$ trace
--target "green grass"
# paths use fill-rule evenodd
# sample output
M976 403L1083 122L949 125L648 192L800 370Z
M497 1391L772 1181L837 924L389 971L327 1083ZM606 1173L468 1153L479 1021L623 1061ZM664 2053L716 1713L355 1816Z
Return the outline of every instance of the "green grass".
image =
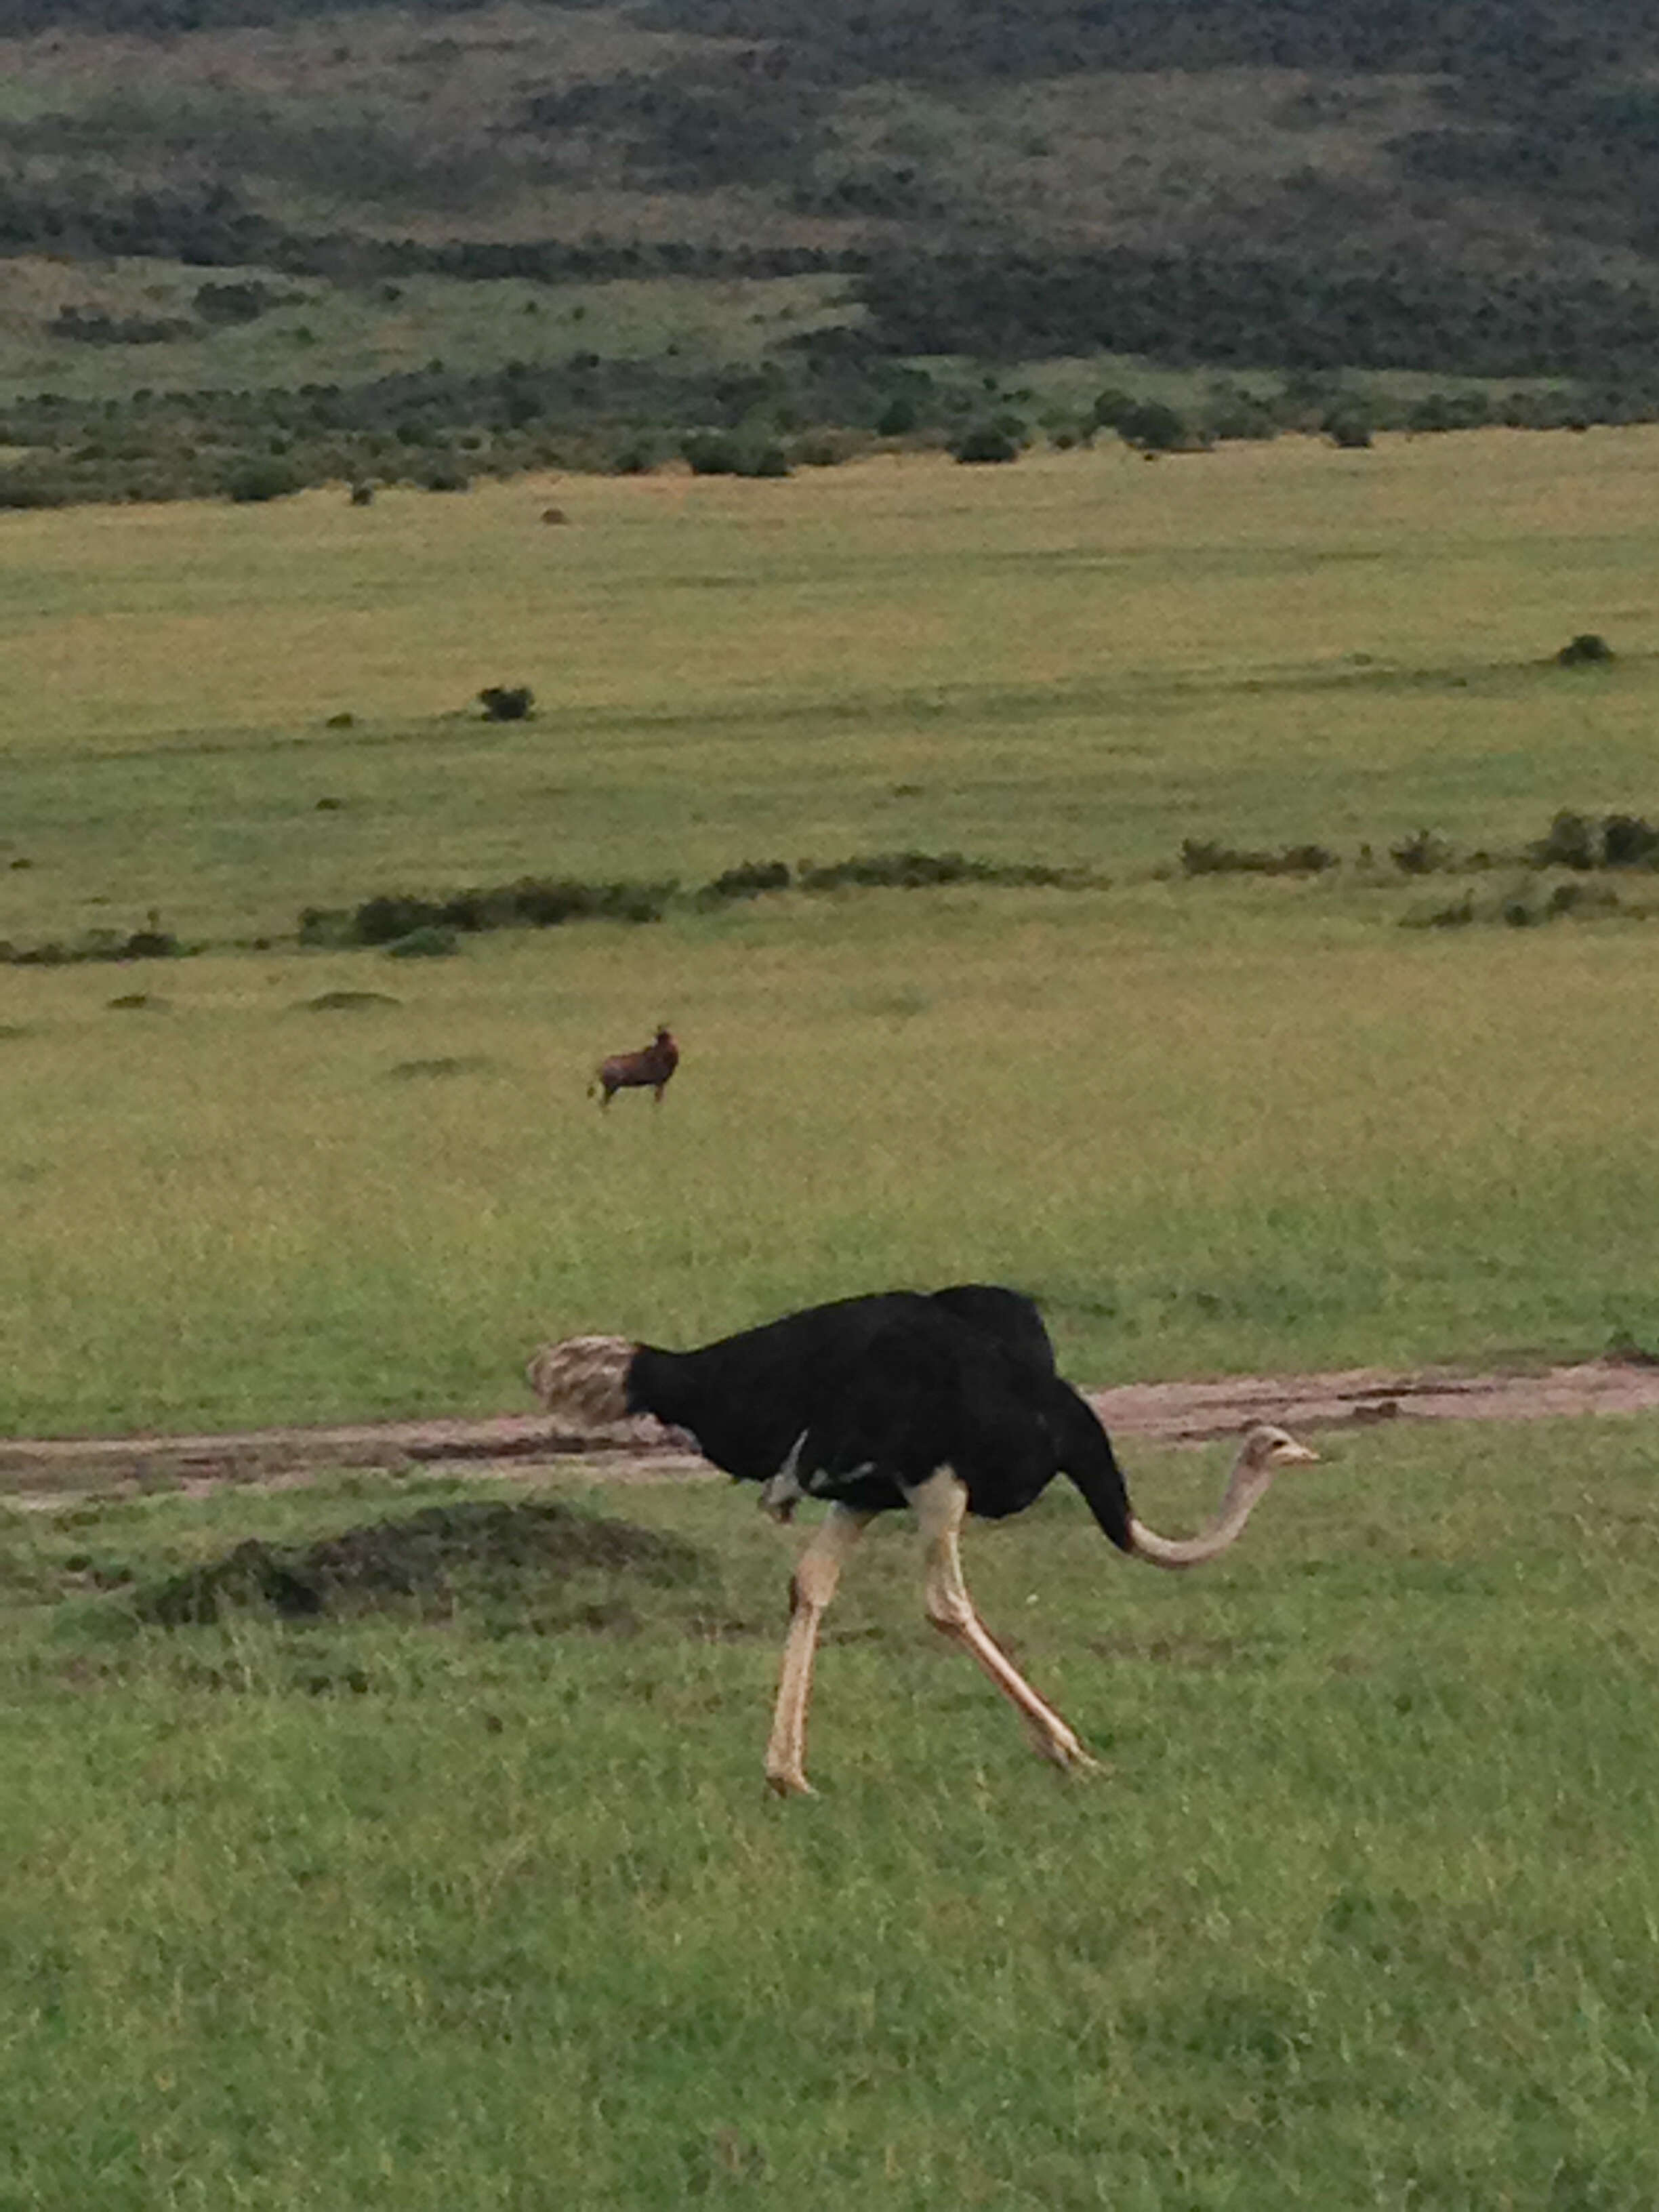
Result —
M878 462L768 486L663 478L560 485L570 526L542 527L543 487L439 498L11 517L0 530L0 635L37 682L0 703L0 937L23 945L161 921L211 953L142 965L0 969L0 1179L7 1195L0 1425L62 1431L520 1403L522 1359L544 1337L595 1327L683 1342L851 1289L981 1276L1020 1282L1046 1299L1070 1370L1092 1381L1277 1364L1595 1352L1616 1334L1659 1341L1651 927L1634 921L1437 933L1395 926L1460 884L1399 878L1386 846L1425 823L1463 845L1520 846L1562 805L1653 813L1652 433L1391 441L1366 455L1295 443L1152 467L1101 453L990 471ZM741 859L828 860L906 847L1093 866L1110 889L798 895L637 929L592 925L472 941L451 962L295 951L300 908L542 874L706 878ZM1185 836L1252 845L1322 840L1350 863L1318 883L1160 879ZM662 1112L628 1097L604 1121L582 1094L592 1066L670 1018L687 1057ZM536 720L487 726L465 706L484 682L532 683ZM1595 628L1620 655L1607 671L1559 672L1553 647ZM398 1003L339 1013L311 1000L368 988Z
M982 471L916 459L814 472L788 484L573 479L556 490L572 526L544 529L544 485L483 488L465 496L386 495L364 512L325 492L268 509L147 509L0 520L0 638L43 682L0 702L9 854L37 866L0 872L0 937L61 933L92 919L94 898L139 912L159 902L193 934L290 928L300 907L383 887L384 874L487 881L519 869L706 876L744 857L823 858L908 843L1145 868L1172 860L1182 836L1385 843L1426 820L1470 844L1536 836L1559 805L1648 806L1656 623L1644 596L1657 441L1641 431L1405 441L1360 455L1295 441L1149 467L1117 448ZM482 726L469 702L490 683L531 684L541 706L535 722ZM1582 629L1604 631L1623 659L1607 676L1558 672L1548 657Z
M1615 1334L1656 1341L1655 979L1643 927L1425 937L1365 922L1285 937L1275 902L1174 885L1148 890L1141 927L1054 894L895 894L722 923L491 943L452 962L276 957L8 975L0 1168L10 1223L0 1309L9 1352L0 1395L8 1429L108 1430L527 1404L519 1371L538 1341L593 1328L688 1342L818 1297L884 1284L987 1278L1023 1284L1046 1302L1069 1371L1099 1382L1218 1369L1600 1351ZM662 1109L627 1097L604 1119L582 1093L599 1052L641 1039L666 1015L685 1042L685 1062ZM314 1009L313 998L367 986L398 1002L346 1012ZM162 1005L112 1008L137 983Z
M703 1547L706 1565L683 1588L591 1585L611 1629L534 1633L557 1589L533 1582L441 1618L164 1631L132 1625L131 1592L251 1534L309 1538L452 1493L356 1479L291 1495L97 1506L11 1524L1 1638L7 2050L0 2203L42 2212L82 2207L653 2207L680 2202L1116 2208L1629 2207L1655 2197L1654 1796L1647 1745L1656 1631L1650 1503L1659 1451L1651 1422L1356 1434L1269 1500L1238 1552L1200 1577L1157 1577L1115 1561L1068 1493L968 1545L977 1601L1112 1771L1074 1787L1040 1766L988 1686L921 1621L914 1538L896 1521L874 1531L830 1616L813 1716L814 1803L769 1803L758 1776L791 1544L724 1486L615 1490L586 1502ZM1214 1491L1218 1462L1135 1452L1136 1502L1160 1526L1191 1526Z
M1659 1343L1659 1008L1648 923L1424 933L1395 926L1421 892L1351 859L1425 823L1462 842L1518 843L1561 805L1652 813L1654 434L1388 441L1364 456L1295 445L1152 467L1102 453L989 471L886 463L769 484L562 484L568 529L540 526L547 490L6 519L0 526L0 632L20 683L1 704L0 934L22 941L161 918L213 951L134 967L0 968L0 1431L122 1430L524 1405L522 1360L546 1336L597 1327L681 1343L850 1289L989 1276L1042 1297L1068 1373L1100 1382L1221 1369L1599 1349L1615 1333ZM443 1481L337 1476L306 1491L0 1510L1 2212L401 2212L772 2205L1610 2212L1655 2201L1652 1421L1355 1431L1267 1503L1240 1550L1200 1578L1116 1563L1069 1492L969 1542L969 1576L988 1620L1113 1771L1071 1788L1035 1762L994 1692L921 1622L914 1542L897 1522L875 1530L830 1618L812 1727L817 1803L767 1802L758 1773L793 1544L722 1485L564 1492L700 1547L687 1578L457 1577L453 1602L293 1626L246 1614L185 1631L143 1625L144 1594L252 1537L302 1543L464 1494ZM705 876L736 860L910 846L1099 867L1110 889L860 893L478 940L452 961L296 950L299 907L547 872ZM1170 877L1182 836L1340 844L1351 864L1316 883ZM593 1060L671 1018L686 1055L664 1108L583 1096ZM1141 1514L1175 1534L1203 1518L1220 1454L1127 1453ZM484 682L532 683L537 720L489 726L460 712ZM1609 636L1615 665L1573 678L1548 657L1578 629Z
M49 391L78 401L126 399L138 386L159 392L289 389L305 384L354 385L425 369L435 358L453 373L496 372L511 360L537 365L588 351L611 360L672 359L679 370L754 365L777 342L856 317L844 302L845 278L805 276L750 281L664 278L548 285L504 279L487 283L419 276L352 286L251 269L204 269L161 261L127 259L94 267L32 260L13 264L10 305L0 313L0 403ZM94 344L52 335L52 321L64 307L112 317L195 321L195 298L204 283L260 283L275 301L256 321L221 328L197 322L194 333L140 346Z

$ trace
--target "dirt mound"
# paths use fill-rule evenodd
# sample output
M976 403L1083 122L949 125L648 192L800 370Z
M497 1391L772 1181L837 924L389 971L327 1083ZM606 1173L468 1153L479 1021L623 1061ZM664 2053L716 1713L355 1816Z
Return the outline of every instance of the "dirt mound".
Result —
M229 1609L251 1608L295 1620L395 1610L431 1616L464 1603L495 1613L507 1606L516 1617L580 1579L590 1597L609 1594L610 1602L590 1603L567 1619L530 1620L526 1626L623 1626L616 1585L632 1578L661 1588L684 1584L702 1571L706 1555L684 1540L546 1502L517 1504L491 1501L432 1506L404 1519L371 1522L306 1546L275 1546L248 1539L216 1562L192 1568L139 1593L134 1601L141 1618L167 1627L213 1623Z

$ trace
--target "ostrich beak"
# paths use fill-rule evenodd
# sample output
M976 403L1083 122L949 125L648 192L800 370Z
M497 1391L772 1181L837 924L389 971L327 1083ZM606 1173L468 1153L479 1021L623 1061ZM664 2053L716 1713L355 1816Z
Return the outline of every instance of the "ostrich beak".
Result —
M1316 1450L1299 1442L1279 1448L1274 1455L1276 1461L1282 1465L1320 1463L1322 1455Z

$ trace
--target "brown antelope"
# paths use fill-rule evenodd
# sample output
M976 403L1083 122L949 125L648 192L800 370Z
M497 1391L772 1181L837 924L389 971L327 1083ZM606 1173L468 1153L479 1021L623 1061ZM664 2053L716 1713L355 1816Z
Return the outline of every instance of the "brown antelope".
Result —
M608 1109L616 1091L630 1087L651 1087L656 1104L660 1104L663 1093L679 1061L679 1048L668 1028L659 1026L651 1044L643 1049L608 1058L599 1066L587 1095L601 1092L601 1109Z

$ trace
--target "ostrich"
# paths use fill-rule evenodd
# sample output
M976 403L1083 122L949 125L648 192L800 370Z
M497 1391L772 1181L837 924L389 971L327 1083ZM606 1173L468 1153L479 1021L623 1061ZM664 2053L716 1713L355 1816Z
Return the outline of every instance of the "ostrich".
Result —
M630 1087L649 1087L653 1090L654 1103L659 1106L665 1089L678 1065L679 1053L678 1043L666 1026L659 1026L651 1044L638 1051L609 1057L600 1064L587 1092L590 1098L600 1091L602 1109L608 1109L617 1090Z
M1199 1565L1232 1545L1279 1468L1314 1462L1319 1455L1280 1428L1260 1424L1247 1431L1217 1515L1202 1534L1180 1540L1161 1536L1135 1518L1106 1432L1091 1407L1057 1375L1052 1346L1036 1308L1021 1294L994 1285L967 1284L930 1293L888 1291L822 1304L684 1353L608 1337L584 1336L544 1348L532 1364L532 1383L547 1407L581 1425L646 1413L690 1433L704 1456L738 1479L762 1483L762 1504L784 1522L804 1497L829 1501L829 1514L799 1559L791 1585L791 1612L766 1762L767 1784L777 1795L811 1794L804 1764L806 1710L819 1626L848 1557L873 1516L908 1504L916 1515L924 1548L926 1613L935 1627L967 1651L1015 1708L1036 1751L1061 1770L1094 1765L1072 1728L1023 1678L978 1619L962 1575L957 1540L966 1516L1000 1520L1027 1508L1060 1472L1071 1478L1104 1534L1125 1554L1170 1570Z

